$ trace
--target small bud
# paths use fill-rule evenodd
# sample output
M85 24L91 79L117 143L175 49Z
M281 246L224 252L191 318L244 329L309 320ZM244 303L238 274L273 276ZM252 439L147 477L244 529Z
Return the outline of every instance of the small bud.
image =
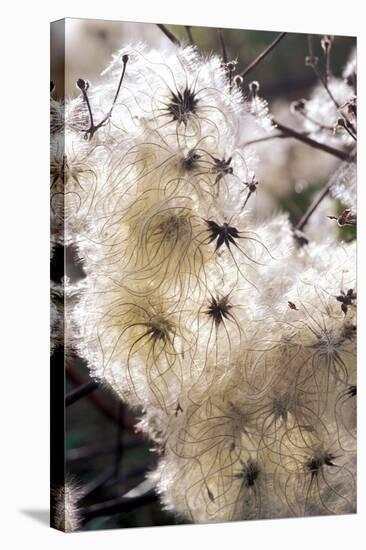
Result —
M348 114L346 115L350 115L350 116L353 121L356 121L357 111L357 97L353 96L355 97L352 97L347 101L339 108L339 112L342 114L344 112Z
M349 225L356 226L356 215L352 214L350 209L346 209L338 216L327 216L329 219L336 220L338 225L338 226L342 227L346 225Z
M256 81L251 81L253 82L249 83L249 88L252 98L255 98L257 95L259 91L260 87L259 83Z
M333 134L336 135L339 130L345 129L347 128L347 124L345 120L341 117L337 119L337 121L333 128Z
M333 41L333 37L329 35L324 35L321 40L321 46L322 48L325 53L329 50Z
M350 99L347 105L347 107L348 113L354 115L356 118L357 114L357 99L358 98L354 97Z
M304 111L306 107L306 103L307 103L305 99L302 99L292 102L291 106L291 110L295 112L300 112Z
M88 81L81 78L79 78L76 83L77 87L82 91L84 91L88 90L89 86L89 82Z
M122 58L123 63L126 64L127 64L128 60L129 60L129 56L126 54L124 54Z
M308 244L309 242L309 241L305 234L301 231L295 228L293 232L295 240L300 247L301 247Z
M305 65L310 67L314 67L318 65L319 58L316 56L306 56L305 61Z
M228 62L226 65L228 71L231 72L235 71L236 69L237 61L233 60L233 61Z
M243 79L240 75L236 75L233 80L236 86L241 87L243 84Z

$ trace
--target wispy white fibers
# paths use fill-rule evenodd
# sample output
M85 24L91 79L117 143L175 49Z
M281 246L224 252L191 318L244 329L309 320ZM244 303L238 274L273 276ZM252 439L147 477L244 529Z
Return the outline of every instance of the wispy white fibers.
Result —
M256 83L247 99L219 56L204 56L191 47L155 51L141 44L119 50L104 75L103 85L94 87L83 81L79 82L80 97L67 104L65 156L59 153L59 121L54 115L53 168L55 193L64 193L69 207L64 217L71 240L77 243L87 277L84 290L72 311L71 339L89 366L92 375L109 385L123 400L144 410L141 426L154 441L161 458L157 471L151 474L163 503L182 517L197 522L354 511L354 439L355 413L352 407L355 383L355 245L340 243L333 237L322 240L322 225L309 224L312 241L303 248L296 243L288 216L277 213L260 222L253 202L261 199L258 166L265 173L266 156L251 143L272 129L266 103L258 98ZM310 102L333 124L333 106L325 106L321 92ZM329 85L336 95L350 86L342 82Z
M354 212L356 212L357 198L357 167L355 162L353 163L343 163L334 175L335 181L331 189L331 194L342 202L346 207L351 209Z
M86 267L92 291L87 294L81 309L91 315L83 321L95 337L86 339L85 353L96 374L117 381L118 393L134 394L136 400L173 410L185 389L185 364L190 362L189 375L197 361L201 316L197 316L199 306L209 305L210 281L223 279L225 261L237 284L241 272L243 285L252 286L259 255L271 255L244 217L243 206L248 194L247 182L254 176L255 160L251 148L244 152L239 146L244 123L246 132L255 136L259 129L255 116L249 112L238 90L231 89L219 57L202 58L192 47L163 56L140 46L121 51L106 75L115 82L121 70L121 56L129 52L127 77L123 89L127 100L116 105L111 124L111 149L108 172L95 197L93 223L90 231L94 240L85 242ZM215 339L214 330L208 329L209 348ZM134 137L125 131L126 125L132 125ZM107 79L107 90L112 87Z
M100 84L103 80L101 73L109 61L112 54L119 48L122 43L128 43L137 36L143 36L148 43L156 48L164 47L169 43L169 39L153 24L144 23L103 20L68 18L66 22L66 38L65 42L66 72L65 86L67 95L74 98L77 94L75 83L79 77L90 80L95 85Z
M56 488L53 492L55 503L55 507L53 519L53 525L55 528L65 532L73 532L79 530L81 523L81 516L78 504L78 502L82 496L82 491L73 480L68 479L63 486Z
M305 108L306 118L304 122L304 128L311 133L313 137L321 141L327 141L327 143L343 143L352 144L352 139L345 130L338 126L338 121L341 117L341 107L354 98L354 90L344 79L332 77L329 82L327 91L322 84L318 84L314 90L310 98L305 104Z
M295 109L303 121L305 130L309 132L311 136L321 142L325 142L336 145L343 144L351 146L355 144L356 116L357 105L356 96L357 69L356 62L356 52L353 51L343 71L342 77L334 76L330 76L327 81L323 81L316 86L308 100L302 99L294 104Z

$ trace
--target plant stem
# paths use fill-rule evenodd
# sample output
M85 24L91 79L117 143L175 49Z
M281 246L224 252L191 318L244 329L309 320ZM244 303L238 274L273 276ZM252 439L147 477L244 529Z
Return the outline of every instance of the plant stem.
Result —
M178 38L163 24L157 24L157 25L159 28L171 41L173 43L179 47L181 44Z
M95 517L110 515L128 511L141 507L156 501L157 497L155 491L151 490L144 494L133 497L121 497L113 499L101 504L97 504L87 507L82 510L83 513L84 523Z
M119 421L117 427L114 463L114 478L117 479L119 471L121 467L121 461L122 459L124 446L122 441L123 437L123 432L122 427L124 423L124 405L121 401L119 409Z
M296 229L302 231L305 225L306 225L310 218L324 198L329 194L330 190L337 180L339 176L339 169L331 177L326 185L319 194L314 200L300 220L296 226Z
M272 121L280 131L287 135L305 143L310 146L328 153L344 161L348 162L352 161L352 157L348 153L332 147L323 143L318 142L314 140L306 135L288 127L282 124L275 120Z
M244 147L268 141L275 139L289 139L292 137L290 136L282 133L278 133L278 134L269 135L246 142L240 146Z
M104 392L96 392L98 393L91 392L90 398L100 412L113 420L117 423L120 421L117 407L111 401L111 397ZM78 370L71 361L67 361L67 374L74 383L78 385L83 385L85 378ZM126 414L124 420L124 428L133 432L135 429L136 418L131 415ZM73 361L75 361L74 357Z
M218 29L219 38L221 47L222 55L223 60L226 65L228 61L227 51L225 42L222 30L220 29Z
M74 403L80 399L94 391L99 386L98 382L92 380L88 382L72 391L67 395L66 396L65 401L65 405L68 406L72 405Z
M241 72L240 76L244 77L260 63L287 34L286 32L282 32L274 39L272 43L269 44L249 65Z
M185 26L186 31L188 36L189 41L191 45L194 45L194 41L192 33L191 28L190 26Z

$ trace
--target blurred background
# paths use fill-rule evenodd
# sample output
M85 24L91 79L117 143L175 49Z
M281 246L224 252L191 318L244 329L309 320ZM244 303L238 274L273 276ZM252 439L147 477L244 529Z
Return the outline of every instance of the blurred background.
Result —
M146 42L151 48L163 48L169 45L169 40L155 24L98 20L66 19L65 57L66 61L66 96L75 97L79 92L75 84L78 78L89 79L93 85L101 81L101 74L111 60L114 52L130 43ZM279 99L290 100L300 97L316 83L316 78L310 68L305 68L305 58L308 54L307 34L288 33L285 41L281 42L266 59L255 68L250 76L261 83L261 95L269 100ZM204 53L214 52L220 54L222 50L219 31L221 32L226 46L228 60L238 60L237 72L241 72L279 33L274 32L231 29L221 29L193 26L189 28L175 25L166 25L182 43L193 43ZM337 36L332 48L332 63L335 74L339 74L356 42L356 37ZM57 51L51 61L52 72L51 78L56 85L55 98L62 88L56 84L63 82L62 69L62 58ZM322 58L319 34L319 40L314 40L314 54ZM60 32L60 44L64 40Z
M147 471L153 469L159 456L151 449L152 445L135 427L141 411L132 411L105 389L89 387L89 392L81 399L71 400L66 409L66 475L82 488L83 496L79 504L83 513L83 530L162 525L182 523L180 519L163 510L153 490L144 482ZM90 80L93 85L102 81L101 73L111 60L112 53L129 43L146 42L151 48L163 48L169 45L169 40L157 25L138 23L125 23L113 21L68 19L66 25L66 37L58 36L51 57L51 78L56 86L53 98L61 97L64 85L67 98L79 94L74 82L81 77ZM276 140L266 153L270 157L265 170L259 171L258 178L262 186L266 212L287 211L294 224L300 219L314 196L327 180L339 162L333 157L293 140ZM250 79L260 82L260 96L268 100L270 110L280 122L295 128L299 121L290 111L290 102L309 95L316 82L314 72L304 64L308 52L307 35L289 33L250 74ZM277 32L222 29L228 60L238 60L237 73L241 72L263 50L275 39ZM195 44L202 52L222 54L222 45L218 28L172 26L167 26L182 42ZM72 393L89 381L88 368L79 358L71 356L67 358L67 396L76 396ZM335 37L332 50L332 70L339 77L351 51L356 47L356 39L351 37ZM324 202L324 211L328 214L339 212L345 205ZM323 59L319 36L314 36L314 53ZM123 505L124 496L134 496L133 490L143 498L131 500L132 506ZM354 228L343 229L342 238L355 238ZM65 76L62 57L63 43L65 47ZM81 271L74 276L81 279L85 276Z

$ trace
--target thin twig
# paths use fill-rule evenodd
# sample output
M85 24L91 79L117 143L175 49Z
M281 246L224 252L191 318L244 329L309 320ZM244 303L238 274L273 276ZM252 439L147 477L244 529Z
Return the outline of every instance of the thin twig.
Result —
M343 127L353 140L357 142L357 139L356 134L355 136L349 127L348 128L347 122L348 121L346 121L343 126Z
M136 488L136 478L144 479L149 471L156 466L156 459L145 461L143 464L123 472L116 477L114 469L114 465L108 466L93 479L83 486L83 494L80 500L84 500L92 495L101 489L106 490L110 485L117 486L120 482L130 485L133 481L133 487L126 486L122 495L127 496L127 492L128 492Z
M340 106L337 100L336 100L329 87L328 82L329 79L327 73L328 69L330 72L330 66L326 67L326 71L325 76L323 76L317 66L317 59L314 55L314 52L312 40L312 35L308 34L308 50L310 61L309 66L311 67L326 91L329 97L334 104L338 112L340 110ZM353 134L356 135L357 132L355 127L349 119L346 114L342 113L343 118L344 118Z
M173 43L179 47L181 44L178 38L163 24L157 24L157 25L159 28L171 41Z
M277 133L279 134L275 134L266 136L252 140L248 141L241 145L241 147L244 147L272 140L273 139L291 139L292 136L282 133Z
M111 402L110 396L105 394L104 395L100 392L94 393L94 392L90 394L90 398L93 402L99 411L116 422L120 422L117 406L114 406ZM66 364L67 368L67 374L76 385L82 385L85 383L86 377L82 375L76 367L74 363L78 361L77 357L73 357L71 362L69 359ZM123 428L133 432L135 431L136 418L131 415L125 415Z
M316 62L317 58L314 55L314 51L312 39L312 35L309 33L307 38L308 44L308 52L310 61L309 66L311 67L326 91L332 101L338 110L339 105L329 88L327 81L323 76L317 66Z
M91 460L97 457L115 453L116 447L115 443L93 445L92 446L86 445L79 447L71 449L67 452L66 456L66 460L68 463L83 460ZM139 437L129 435L128 439L124 438L123 444L124 450L128 450L137 448L145 445L145 441Z
M328 153L344 161L350 162L354 158L348 153L332 147L323 143L318 142L307 136L306 134L300 133L280 123L273 119L273 123L276 125L277 129L281 131L285 134L298 140L303 142L312 147L323 151Z
M115 458L114 462L115 462L114 474L115 480L118 476L119 470L121 467L121 462L123 454L123 448L124 448L122 440L123 433L122 426L124 422L124 412L125 410L124 405L121 401L119 409L119 421L117 427L116 441L115 448Z
M312 58L314 58L314 51L312 39L312 35L310 34L307 35L308 50L309 56Z
M128 60L129 59L126 53L122 58L123 67L120 78L114 98L110 109L103 119L97 124L95 124L91 107L88 95L89 83L83 79L79 78L77 81L77 85L81 91L88 110L90 126L85 132L86 137L89 133L89 139L91 140L96 132L112 117L113 109L117 101L125 74Z
M330 190L337 180L339 176L339 171L337 170L332 176L326 185L314 200L300 220L296 226L296 229L302 231L305 225L306 225L310 218L324 198L329 194Z
M328 84L330 78L332 74L331 67L331 52L332 46L330 38L329 37L329 41L326 43L325 48L325 82Z
M191 28L190 26L185 26L186 31L188 36L189 41L191 45L194 45L194 41Z
M83 486L83 491L82 500L88 497L101 488L110 480L114 478L114 474L115 470L114 465L109 466L103 471L88 483Z
M147 473L156 467L157 463L156 458L152 460L146 460L143 464L128 470L124 469L122 473L120 472L116 478L112 476L106 482L103 487L103 491L105 491L112 486L117 488L119 496L127 496L127 493L136 488L136 483L146 482L146 477Z
M244 77L260 63L287 34L286 32L282 32L274 39L272 43L259 54L241 73L240 76Z
M219 38L221 47L222 55L223 60L226 65L228 61L227 51L225 42L222 30L220 29L218 29Z
M101 504L97 504L86 507L82 510L84 523L96 517L110 515L124 512L136 509L137 508L155 502L157 499L156 491L150 490L148 492L134 497L121 497L113 499Z
M118 98L122 84L125 74L127 65L128 57L129 56L125 55L123 57L123 67L122 71L118 85L112 104L109 112L106 116L104 120L99 124L103 124L112 114L112 112Z
M94 380L92 380L77 388L66 395L65 402L65 406L69 406L85 396L88 395L96 389L100 385Z

